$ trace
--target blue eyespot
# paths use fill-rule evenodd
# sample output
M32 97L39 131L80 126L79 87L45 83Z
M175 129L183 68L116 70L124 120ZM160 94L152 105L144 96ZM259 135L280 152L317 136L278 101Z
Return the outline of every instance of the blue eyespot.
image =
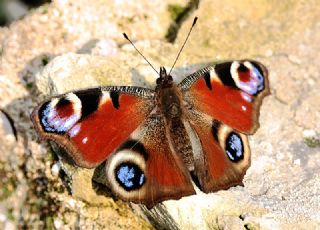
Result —
M240 135L234 132L231 132L227 138L226 141L226 153L229 159L233 162L238 162L244 159L244 148L243 143L241 139Z
M145 176L142 170L135 164L130 162L125 162L127 163L121 163L117 168L116 166L115 173L116 179L117 181L120 185L122 187L127 191L135 190L141 188L145 182Z

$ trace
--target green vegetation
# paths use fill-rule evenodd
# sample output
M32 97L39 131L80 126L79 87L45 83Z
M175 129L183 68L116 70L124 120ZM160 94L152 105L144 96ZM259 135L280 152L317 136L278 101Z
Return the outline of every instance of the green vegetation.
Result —
M314 137L306 137L305 139L304 137L304 142L308 147L313 148L320 147L320 140Z
M175 21L177 20L178 16L182 14L184 10L185 10L183 6L176 4L169 4L168 6L168 10L170 14L172 20Z
M32 82L28 82L26 85L27 90L28 89L32 89L34 85Z
M168 12L170 13L172 20L172 22L168 29L167 33L165 37L167 41L172 43L175 41L178 31L182 24L194 10L198 8L199 2L199 0L190 0L186 6L182 6L177 4L169 4L168 7Z
M10 172L5 168L5 164L1 162L0 163L0 201L5 199L9 197L15 190L17 185L17 179L15 175L11 172Z

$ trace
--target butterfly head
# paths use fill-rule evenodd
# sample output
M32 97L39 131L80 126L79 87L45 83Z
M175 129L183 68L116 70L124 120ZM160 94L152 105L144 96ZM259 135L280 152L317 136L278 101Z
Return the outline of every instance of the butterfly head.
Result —
M160 67L160 71L159 78L157 78L156 83L157 84L157 88L166 88L171 87L173 83L173 79L171 75L168 75L165 68L164 67Z

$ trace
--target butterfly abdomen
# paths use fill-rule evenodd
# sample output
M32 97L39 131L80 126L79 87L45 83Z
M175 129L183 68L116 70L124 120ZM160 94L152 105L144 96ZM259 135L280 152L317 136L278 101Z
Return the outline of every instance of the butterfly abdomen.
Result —
M180 118L176 118L170 120L166 122L166 127L169 138L170 146L177 155L181 156L182 160L189 171L193 171L194 169L194 160L192 147L191 142L185 127L181 119Z
M191 143L187 132L183 122L184 117L183 108L182 98L180 90L176 86L175 84L172 84L171 87L167 87L163 88L159 91L157 95L157 105L161 116L164 121L168 141L172 152L175 152L177 156L181 157L181 159L188 170L189 171L194 170L194 164L193 153Z

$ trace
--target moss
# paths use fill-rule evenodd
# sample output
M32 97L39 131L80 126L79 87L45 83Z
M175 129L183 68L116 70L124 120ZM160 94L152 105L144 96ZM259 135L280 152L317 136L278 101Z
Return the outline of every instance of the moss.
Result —
M15 218L13 212L13 208L9 208L7 213L7 217L10 221L14 222L15 220Z
M52 162L58 160L57 156L53 149L51 148L49 148L45 158L45 161Z
M0 163L0 201L5 199L9 197L15 190L17 185L17 179L14 173L12 173L5 168L5 164Z
M47 14L49 10L50 4L48 3L46 3L40 7L39 8L40 13L45 14Z
M176 4L169 4L168 6L168 10L170 14L172 20L175 21L177 20L178 16L182 14L184 10L184 7L180 5Z
M28 82L26 85L26 88L29 90L33 88L34 84L32 82Z
M50 230L55 229L54 226L54 218L51 216L47 216L45 219L45 228L46 230Z
M38 177L34 178L30 178L28 181L29 187L28 195L29 199L27 204L29 209L29 213L37 215L44 226L44 229L54 229L53 222L54 217L59 211L61 207L61 202L51 193L57 191L60 184L58 185L54 183L48 178L43 174L41 175L42 171L39 170L37 173Z
M134 22L134 18L132 17L128 17L127 19L128 23L133 23Z
M305 139L304 137L304 142L308 147L313 148L320 147L320 140L316 138L310 137L306 137Z
M168 6L168 10L171 16L173 22L171 24L168 29L167 33L165 37L167 41L172 43L175 41L178 31L182 24L188 17L191 13L193 11L198 8L199 2L199 0L190 0L187 5L183 7L177 4L169 4Z
M4 186L0 191L0 200L3 200L9 197L13 191L8 187Z
M46 55L44 55L41 59L43 67L44 66L45 66L49 63L50 59L50 57Z

